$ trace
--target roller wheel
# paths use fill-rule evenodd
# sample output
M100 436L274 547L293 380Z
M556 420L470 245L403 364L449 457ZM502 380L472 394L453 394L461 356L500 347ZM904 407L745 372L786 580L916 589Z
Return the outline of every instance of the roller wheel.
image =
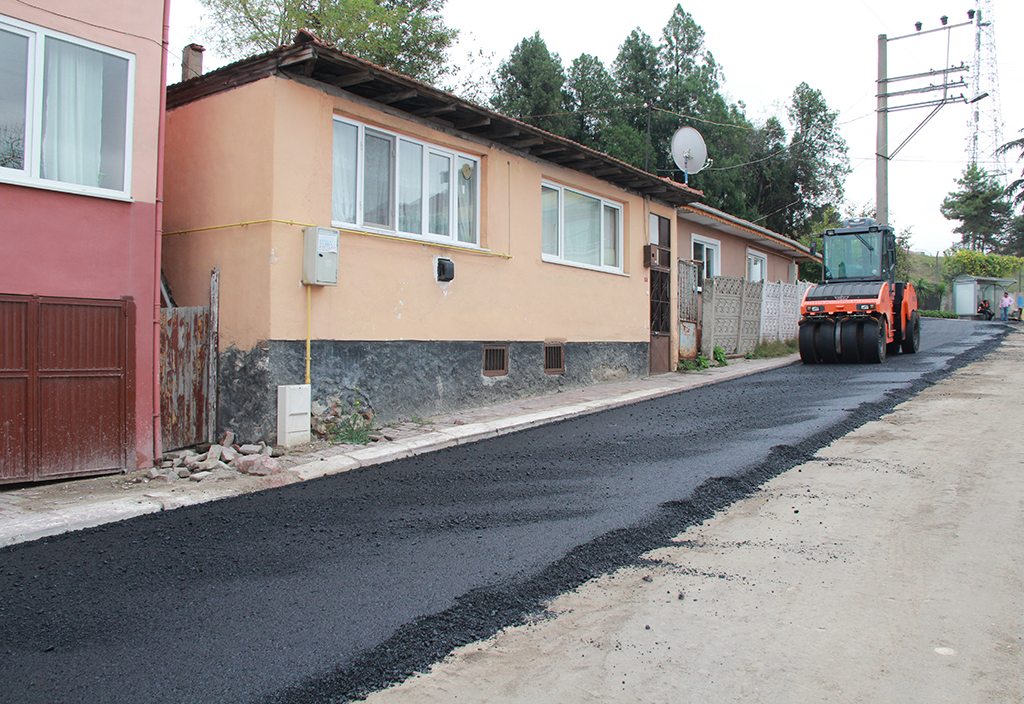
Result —
M879 363L885 360L887 348L886 334L887 328L885 318L875 320L866 320L863 324L863 335L861 339L861 353L862 361L868 363Z
M815 325L815 350L818 358L822 363L835 364L838 360L836 349L835 320L825 319Z
M814 335L817 323L806 323L799 326L799 350L802 362L806 364L815 364L819 361L815 352Z
M858 332L862 326L860 322L850 319L842 321L840 335L841 356L844 363L857 363L860 359L860 344Z
M909 320L907 334L902 343L902 352L909 354L915 353L919 350L920 344L920 318L918 312L914 311L911 315Z

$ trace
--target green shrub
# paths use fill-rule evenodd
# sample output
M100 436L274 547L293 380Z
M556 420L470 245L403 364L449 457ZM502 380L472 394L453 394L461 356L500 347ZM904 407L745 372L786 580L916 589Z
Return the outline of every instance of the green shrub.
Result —
M707 357L700 353L695 360L681 360L677 368L678 371L698 371L707 369L710 367L710 363Z
M922 310L917 311L921 317L943 318L954 319L958 319L960 316L954 312L950 311Z
M725 354L723 349L719 346L716 346L713 351L713 357L718 367L723 367L728 365L728 361Z

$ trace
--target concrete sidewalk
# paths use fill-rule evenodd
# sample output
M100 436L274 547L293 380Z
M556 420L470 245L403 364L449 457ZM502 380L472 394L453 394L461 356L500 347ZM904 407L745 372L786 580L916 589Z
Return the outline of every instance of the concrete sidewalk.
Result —
M262 478L223 471L202 481L148 481L145 469L132 473L4 489L0 487L0 546L8 545L157 512L272 488L472 442L586 414L675 393L792 364L799 360L798 354L781 358L764 360L732 359L727 367L715 367L699 372L672 373L636 380L600 385L546 396L531 398L400 425L380 432L386 439L364 447L311 445L293 449L280 459L284 472Z

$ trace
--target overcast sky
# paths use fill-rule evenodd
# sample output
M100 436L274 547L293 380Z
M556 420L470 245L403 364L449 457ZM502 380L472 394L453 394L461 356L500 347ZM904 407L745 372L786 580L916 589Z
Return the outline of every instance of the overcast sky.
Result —
M744 102L748 118L757 123L774 114L784 119L785 107L795 87L803 81L822 92L829 107L837 112L853 170L846 184L847 204L856 209L875 200L875 87L879 33L891 38L915 33L914 22L922 21L924 31L940 27L939 16L948 15L950 26L965 21L976 0L846 0L842 3L818 0L722 0L716 3L682 3L705 32L705 42L726 75L723 90L730 102ZM495 68L523 38L539 31L551 51L559 54L566 68L581 52L596 55L610 68L623 40L637 26L657 41L677 2L666 0L636 0L630 3L583 3L564 0L517 0L511 4L473 0L447 0L446 24L461 31L460 43L452 53L457 63L472 49L494 54ZM959 103L944 106L890 163L890 221L899 229L911 229L913 249L935 254L959 239L938 209L967 164L970 109ZM991 0L997 48L998 94L978 103L983 118L995 108L1001 108L1003 142L1016 138L1024 124L1024 42L1014 41L1013 28L1024 27L1024 3L1019 0ZM889 77L905 76L942 68L948 65L974 64L974 27L962 27L888 42ZM177 52L189 42L199 41L202 9L197 0L171 0L171 47ZM894 149L928 116L930 109L914 109L890 115L889 142ZM180 76L180 63L173 59L169 70L172 82ZM208 52L205 62L207 69L224 62ZM1018 175L1023 165L1010 158L1009 167ZM700 174L691 177L691 185L700 189ZM708 144L709 155L714 158L715 144ZM899 88L926 84L900 83ZM957 87L952 94L970 92Z

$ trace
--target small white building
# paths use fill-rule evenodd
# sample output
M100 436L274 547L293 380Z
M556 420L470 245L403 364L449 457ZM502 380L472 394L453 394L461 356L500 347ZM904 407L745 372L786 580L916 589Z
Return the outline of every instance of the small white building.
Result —
M978 308L983 300L987 300L994 313L998 315L998 304L1004 292L1008 291L1010 286L1018 283L1016 279L981 277L966 275L962 275L953 280L953 297L954 311L961 317L973 317L977 315ZM1011 311L1020 305L1020 300L1015 298L1016 305L1011 307Z

